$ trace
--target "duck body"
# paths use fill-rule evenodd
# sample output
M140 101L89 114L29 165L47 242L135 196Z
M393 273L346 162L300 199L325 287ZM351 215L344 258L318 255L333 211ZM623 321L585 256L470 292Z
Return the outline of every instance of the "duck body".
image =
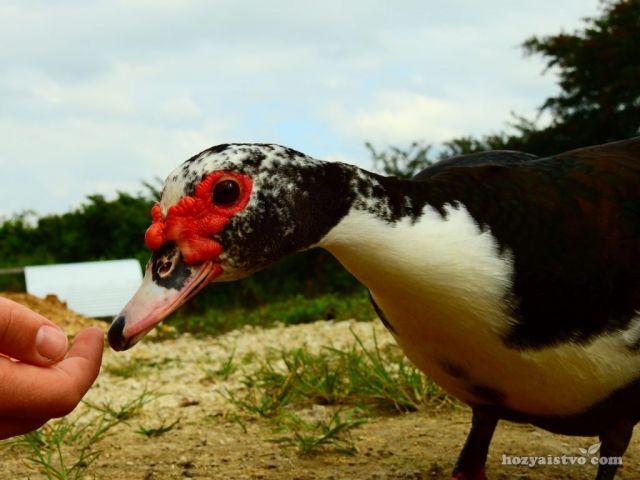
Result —
M314 247L326 248L369 289L375 308L409 358L442 387L474 409L473 427L454 472L454 479L484 478L484 460L498 418L531 423L555 432L576 435L601 435L604 453L618 453L640 416L640 137L543 158L516 152L491 152L454 158L429 167L410 180L380 176L349 165L321 162L281 146L253 144L220 145L191 158L169 176L155 216L151 242L154 252L141 290L114 322L109 337L113 348L124 349L136 342L159 317L179 305L210 281L230 281L247 275L292 252ZM185 208L197 203L200 197L213 201L219 219L204 228L200 219L181 230ZM218 186L202 194L203 186L227 178L239 185L235 204L216 204ZM208 240L212 258L193 255L194 249ZM598 480L612 479L616 468L600 468ZM162 297L162 307L150 307L150 298ZM198 261L184 264L185 252Z
M376 179L388 192L399 191L399 204L411 193L412 206L392 222L368 210L352 210L320 243L342 260L343 264L370 289L374 300L404 351L421 369L457 397L470 404L491 404L532 416L561 416L582 413L618 390L633 385L640 377L640 269L640 208L640 142L635 141L636 156L615 155L617 145L542 159L521 158L516 163L512 153L504 152L509 163L501 166L499 154L473 156L479 162L459 167L455 163L432 176L427 169L409 184L384 178Z

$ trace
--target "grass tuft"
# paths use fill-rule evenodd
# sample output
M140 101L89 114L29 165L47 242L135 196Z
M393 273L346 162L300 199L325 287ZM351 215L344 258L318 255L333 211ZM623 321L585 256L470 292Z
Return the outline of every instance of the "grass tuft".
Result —
M97 416L87 421L83 419L73 422L63 419L50 422L36 431L25 434L11 441L13 445L25 448L27 452L27 462L32 464L49 479L64 480L76 480L93 463L99 458L100 450L95 449L95 444L104 437L111 428L119 422L108 419L104 416Z
M226 380L237 370L237 366L234 363L234 358L235 352L232 352L224 361L217 370L206 368L204 372L206 376L200 381L205 382L213 382L216 380Z
M426 406L438 407L451 403L451 399L434 383L417 370L395 346L380 348L374 335L374 348L368 349L357 335L352 331L356 343L345 351L326 346L319 353L312 353L306 348L273 352L257 371L243 379L245 390L239 394L227 393L227 399L244 411L265 418L277 416L283 408L288 406L307 407L312 405L357 406L364 408L374 408L381 413L398 413L415 411Z
M103 370L107 373L113 376L123 378L131 378L137 376L141 371L144 365L138 362L115 362L108 364L104 365Z
M172 430L178 423L181 420L178 418L173 422L167 425L165 420L159 426L155 427L145 427L141 425L136 432L149 438L153 438L158 437Z
M120 422L126 422L138 414L143 407L160 396L156 391L150 391L145 387L141 394L137 397L118 406L114 407L111 402L102 402L98 404L83 400L82 403L95 411L99 412L107 418Z
M152 368L161 369L172 364L179 361L170 357L165 357L159 360L143 359L132 359L121 361L113 361L108 364L104 365L103 370L110 375L122 378L130 378L142 375L146 369Z
M349 432L366 421L366 417L375 413L386 414L409 412L428 407L437 408L454 405L454 401L435 384L419 372L395 346L380 347L374 333L374 346L368 349L361 339L352 331L355 342L349 349L341 350L331 347L325 347L315 354L305 347L291 350L272 351L257 370L243 379L244 389L239 392L226 391L225 396L238 409L251 417L269 420L277 431L287 431L292 433L272 439L281 445L295 448L301 456L315 453L330 445L339 453L352 454L357 450ZM292 413L293 409L308 408L316 405L325 406L335 413L327 420L307 421ZM246 425L238 414L229 417L246 431Z
M139 396L119 406L113 406L109 401L96 405L89 402L82 402L90 408L73 421L63 418L51 421L36 431L25 434L9 441L9 445L26 450L26 463L36 467L48 480L77 480L99 457L101 452L96 446L109 432L115 426L128 420L136 415L145 404L156 398L156 394L145 389Z
M307 456L320 453L329 446L339 453L349 455L355 455L358 451L352 436L351 430L367 421L361 409L355 408L346 411L343 416L341 411L335 411L328 420L305 421L300 417L292 413L288 413L283 416L279 424L279 429L292 432L290 434L274 438L269 440L283 447L294 448L300 456Z

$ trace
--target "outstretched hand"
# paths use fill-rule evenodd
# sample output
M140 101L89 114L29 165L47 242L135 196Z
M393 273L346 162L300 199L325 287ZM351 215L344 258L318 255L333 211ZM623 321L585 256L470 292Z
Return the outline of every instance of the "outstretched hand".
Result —
M78 334L67 353L67 336L51 321L21 305L0 296L0 439L36 430L51 418L65 416L73 410L91 386L99 373L103 348L103 332L97 328L88 328Z

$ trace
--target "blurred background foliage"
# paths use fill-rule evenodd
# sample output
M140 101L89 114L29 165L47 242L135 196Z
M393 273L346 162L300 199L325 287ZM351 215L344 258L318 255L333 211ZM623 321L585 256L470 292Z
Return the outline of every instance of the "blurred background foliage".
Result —
M447 157L492 149L518 150L545 156L575 148L631 137L640 134L640 0L603 1L600 17L585 19L583 28L576 32L529 38L521 45L527 55L542 55L549 70L558 77L559 94L542 101L540 112L547 112L551 120L540 126L540 116L532 119L514 115L508 131L489 134L480 138L466 137L455 138L435 147L423 141L417 141L408 146L389 146L379 151L367 142L374 169L389 175L411 177L427 165ZM193 331L224 331L243 323L266 324L274 320L296 323L325 318L351 318L368 319L375 316L368 304L367 292L326 252L317 249L287 257L263 272L238 282L211 286L176 314L173 322L183 329ZM20 213L0 224L0 268L44 264L127 258L136 258L144 265L149 255L143 244L144 233L150 222L149 212L157 194L157 185L144 183L144 190L136 194L120 193L111 201L99 195L89 196L84 204L77 209L61 215L36 216L33 212ZM0 276L0 289L24 290L22 276Z

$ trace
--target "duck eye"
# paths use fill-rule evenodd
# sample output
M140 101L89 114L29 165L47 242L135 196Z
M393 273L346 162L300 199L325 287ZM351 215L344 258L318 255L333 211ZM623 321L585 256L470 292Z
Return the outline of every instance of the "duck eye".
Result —
M236 202L240 195L240 186L235 180L223 180L215 185L213 192L213 203L219 205L227 206Z

